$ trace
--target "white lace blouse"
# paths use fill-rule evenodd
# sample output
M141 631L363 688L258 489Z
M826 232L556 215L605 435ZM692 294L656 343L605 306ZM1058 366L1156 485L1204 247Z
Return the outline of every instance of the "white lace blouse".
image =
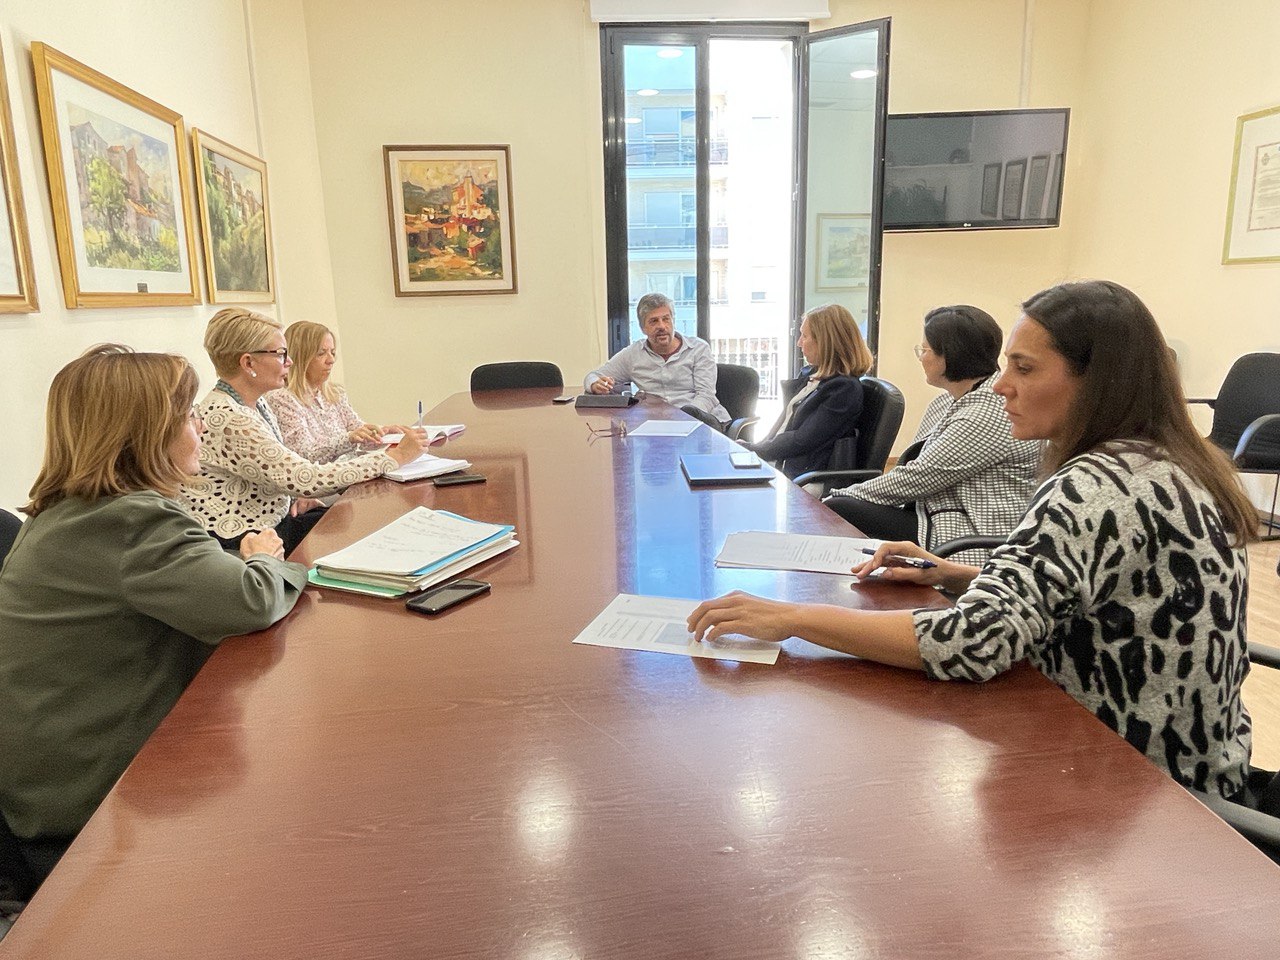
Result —
M375 452L328 464L315 463L298 455L281 443L275 419L265 402L249 408L217 388L201 401L198 408L206 426L200 454L201 474L183 487L182 497L188 509L208 531L228 540L246 533L274 528L287 514L293 498L326 496L358 482L375 478L398 466L395 460L383 452Z

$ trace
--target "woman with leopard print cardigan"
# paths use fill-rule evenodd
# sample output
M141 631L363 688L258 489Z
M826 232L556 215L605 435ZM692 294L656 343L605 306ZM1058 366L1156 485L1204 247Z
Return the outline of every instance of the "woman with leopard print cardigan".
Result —
M1132 292L1111 282L1061 284L1029 299L1007 342L1007 368L993 388L1004 399L1016 439L1047 439L1046 466L1051 472L1008 540L980 569L940 559L909 543L888 543L853 573L862 577L881 567L881 578L939 585L960 595L953 609L873 613L832 606L781 603L738 593L703 603L690 617L690 628L700 639L735 633L774 641L796 636L845 652L924 672L936 679L986 680L1025 658L1184 786L1231 797L1244 785L1250 753L1250 721L1240 693L1248 668L1245 619L1248 571L1244 546L1256 530L1256 515L1226 459L1200 437L1190 421L1171 356L1150 312ZM925 570L893 565L895 556L915 556L935 564Z

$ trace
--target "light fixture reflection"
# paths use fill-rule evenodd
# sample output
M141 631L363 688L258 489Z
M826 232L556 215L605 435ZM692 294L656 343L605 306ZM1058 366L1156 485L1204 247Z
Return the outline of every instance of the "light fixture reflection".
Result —
M850 72L850 78L857 80L861 80L874 78L877 74L877 71L873 69L860 69Z
M642 88L635 91L636 95L641 96L655 96L660 92L656 89L652 88Z
M1114 931L1109 930L1105 904L1095 893L1077 880L1070 880L1063 885L1058 896L1052 898L1055 903L1051 922L1063 951L1061 955L1078 960L1100 960L1113 954L1113 944L1108 944Z
M573 800L562 778L551 773L545 773L526 784L517 802L518 827L527 852L541 861L555 861L563 856L573 827L574 813Z
M568 942L561 938L549 938L535 942L525 954L526 960L580 960L581 954Z
M773 779L766 774L756 772L751 774L736 792L735 800L740 818L744 825L752 829L766 831L780 814L782 797Z
M857 920L837 905L829 901L815 903L810 906L797 930L797 956L809 960L865 960L878 955Z

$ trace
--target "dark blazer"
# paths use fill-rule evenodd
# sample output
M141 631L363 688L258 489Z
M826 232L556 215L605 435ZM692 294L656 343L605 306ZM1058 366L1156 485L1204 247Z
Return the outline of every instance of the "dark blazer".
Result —
M836 376L821 381L813 393L801 402L787 422L778 424L767 438L753 445L752 449L761 457L775 463L786 476L793 478L809 471L825 469L829 462L833 446L838 439L856 434L856 422L863 406L863 388L859 378L852 376ZM813 371L813 367L804 367L798 379L782 382L783 399L787 402L808 383Z

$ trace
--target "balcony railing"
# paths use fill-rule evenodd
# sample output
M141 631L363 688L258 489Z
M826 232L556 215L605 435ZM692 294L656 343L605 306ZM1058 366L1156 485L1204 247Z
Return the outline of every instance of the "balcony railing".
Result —
M696 246L696 227L692 225L676 225L644 224L628 224L628 250L651 249L684 249L693 250ZM728 225L720 224L711 226L711 247L722 248L728 246Z
M628 167L681 166L694 165L696 158L696 139L691 137L674 137L670 138L651 138L640 140L628 140L626 144L626 163ZM728 141L724 139L711 139L709 143L709 164L723 164L728 162Z

